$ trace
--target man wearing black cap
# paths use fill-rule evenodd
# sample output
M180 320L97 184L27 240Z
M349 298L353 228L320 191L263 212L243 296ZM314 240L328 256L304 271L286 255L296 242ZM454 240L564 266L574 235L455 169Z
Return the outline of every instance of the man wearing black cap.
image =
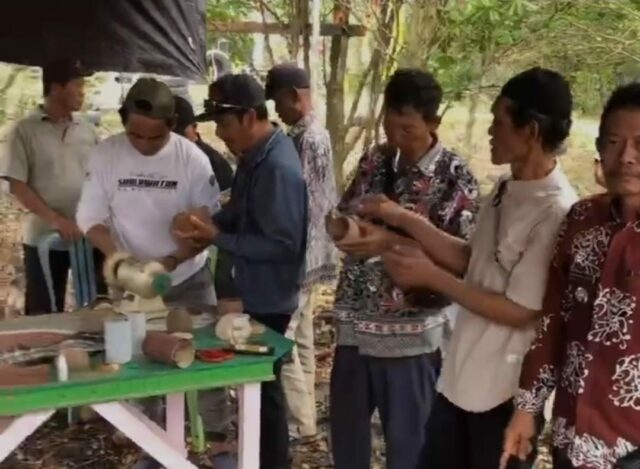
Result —
M77 240L83 235L75 222L74 217L86 171L86 161L89 153L98 140L93 126L73 113L81 109L84 98L84 78L91 74L76 61L62 58L51 62L43 67L44 104L38 107L32 114L18 122L10 136L8 150L0 160L0 177L8 179L11 192L28 211L23 224L23 241L26 283L25 315L55 311L63 311L70 260L67 251L50 251L50 268L56 305L52 305L38 254L37 242L52 232L58 232L65 241ZM101 273L102 255L96 252L96 276L98 293L106 293L107 289Z
M203 221L192 216L192 231L179 234L199 246L214 244L219 248L231 253L233 257L236 286L247 313L256 320L282 334L286 332L291 316L298 308L298 298L304 272L307 224L307 193L300 161L292 141L280 129L269 123L264 90L254 78L245 74L230 74L222 77L210 86L209 97L205 104L206 117L215 120L217 127L216 132L239 161L230 201L210 220ZM280 380L281 363L278 359L275 366L276 380L262 384L260 467L266 469L288 468L288 433L284 397Z
M284 123L290 127L288 133L294 142L301 161L309 196L309 220L306 262L306 276L300 298L300 304L290 323L287 335L297 342L291 360L283 366L282 379L290 415L290 433L293 438L308 437L316 434L315 377L315 356L313 322L313 298L314 288L324 282L334 280L337 272L338 253L324 227L324 218L337 203L337 193L330 136L313 112L309 76L306 71L293 64L282 64L274 67L268 72L266 82L266 98L274 100L276 111Z
M221 191L223 192L230 189L233 179L233 170L230 164L219 152L202 140L200 135L197 130L197 125L196 118L191 103L186 99L180 96L175 96L176 125L173 131L188 139L197 145L205 154L209 160L219 185Z
M142 78L135 83L128 92L120 112L125 131L105 139L92 152L89 167L89 174L84 186L77 214L78 225L94 245L107 256L117 251L123 251L142 261L158 260L171 275L172 287L164 299L167 303L198 306L216 305L216 297L211 275L208 268L208 252L177 241L171 232L172 221L178 213L199 207L213 214L219 207L220 192L211 167L206 157L194 143L172 132L175 122L174 96L167 85L153 78ZM220 433L226 429L224 393L217 390L200 394L205 430Z
M230 191L233 180L233 170L230 164L219 152L203 141L198 132L196 118L190 102L181 96L175 96L176 125L174 131L196 144L205 154L208 158L223 195L222 200L226 191ZM216 293L218 299L237 297L232 275L232 262L228 253L219 250L216 255L214 278Z
M420 243L420 249L398 247L383 256L385 267L396 285L405 289L423 289L444 295L457 305L456 323L446 353L438 386L439 393L428 421L425 450L420 467L463 469L491 469L499 467L502 454L504 433L512 414L523 359L535 335L535 327L542 314L543 299L556 238L565 215L578 197L560 167L557 157L571 127L572 97L568 82L558 72L534 67L511 78L503 87L492 108L493 120L489 129L492 164L509 165L511 170L496 183L486 205L481 209L473 236L469 242L454 238L429 222L383 197L377 197L363 204L360 214L380 219L402 230ZM536 444L522 440L521 445Z

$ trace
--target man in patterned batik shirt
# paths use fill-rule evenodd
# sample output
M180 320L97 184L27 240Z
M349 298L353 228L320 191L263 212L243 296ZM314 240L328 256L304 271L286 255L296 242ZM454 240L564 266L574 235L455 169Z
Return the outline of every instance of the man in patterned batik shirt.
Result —
M556 72L534 67L511 78L503 87L492 108L493 120L490 128L492 164L510 166L510 172L500 179L479 213L475 230L469 242L454 238L429 222L387 200L368 200L360 212L378 218L409 233L420 245L420 249L405 247L394 248L383 256L387 272L396 284L405 288L426 289L436 292L456 303L457 314L452 336L447 346L438 387L439 394L429 419L425 448L420 467L455 469L497 469L502 455L504 431L512 414L522 360L533 338L536 320L540 317L549 264L560 224L577 196L557 162L557 152L568 135L571 123L572 97L567 81Z
M288 134L293 140L300 157L307 188L309 221L306 260L306 276L300 295L299 306L288 327L287 336L297 342L290 361L282 367L282 381L290 416L290 434L293 438L308 437L316 435L315 374L315 355L313 321L313 295L318 285L335 280L338 262L338 252L324 229L324 217L337 204L337 191L334 173L331 143L328 131L324 128L313 112L309 76L306 71L293 64L282 64L274 67L268 72L266 83L266 99L274 99L276 111L284 123L290 127Z
M555 389L555 402L552 419L554 469L611 469L619 458L636 458L636 465L640 462L640 303L640 85L635 83L617 89L608 102L602 115L597 145L608 192L579 202L574 205L564 223L551 267L543 309L545 314L539 326L537 335L523 365L516 411L506 433L505 453L525 457L529 449L528 441L532 434L534 416L540 413L549 394Z
M386 467L390 469L414 469L424 442L426 424L435 395L435 382L440 366L440 348L447 326L447 316L442 310L449 302L440 295L405 296L386 275L379 256L395 242L406 240L372 223L360 222L366 235L363 240L338 246L347 253L340 275L335 304L337 344L331 378L330 400L332 449L336 469L366 469L370 467L372 412L377 408L383 424L386 447ZM462 158L443 147L436 133L440 119L438 113L443 91L432 75L419 70L405 70L395 72L384 91L384 128L388 141L365 152L361 159L354 179L341 201L339 209L346 212L351 211L366 194L384 194L454 236L467 239L474 222L478 184Z

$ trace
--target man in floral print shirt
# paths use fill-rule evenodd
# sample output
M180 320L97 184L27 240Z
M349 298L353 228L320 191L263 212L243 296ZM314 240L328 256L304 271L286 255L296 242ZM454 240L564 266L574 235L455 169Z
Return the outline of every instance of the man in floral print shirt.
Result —
M568 135L571 123L572 99L568 83L560 74L549 70L534 67L511 78L503 87L492 108L494 118L490 127L492 164L510 166L510 171L500 179L479 213L475 231L469 242L456 239L425 220L387 200L369 200L362 206L361 213L380 218L410 234L420 244L420 248L397 247L383 255L386 269L395 283L405 288L430 289L456 302L457 315L452 337L446 348L442 372L438 384L439 393L429 420L421 468L448 469L497 469L502 455L503 435L513 411L513 403L522 360L533 338L535 321L540 317L549 264L561 222L577 196L557 162L557 151Z
M305 279L301 291L298 309L293 315L286 335L297 342L290 361L282 367L282 381L290 416L290 433L293 438L308 437L316 435L315 375L316 371L313 323L313 296L315 287L325 282L335 280L337 274L338 252L324 229L324 217L335 206L338 197L333 166L333 155L329 133L314 114L311 99L310 78L306 71L293 64L286 63L274 66L268 73L265 86L267 99L274 99L276 111L284 123L290 127L288 133L292 139L300 156L309 199L308 205L309 221L307 243Z
M339 278L335 304L337 345L332 372L330 396L332 449L336 469L369 469L371 448L371 416L374 409L378 409L385 431L387 469L411 469L415 467L424 442L425 428L435 393L435 382L440 366L439 350L448 319L442 309L449 303L440 295L427 295L415 303L398 288L385 273L379 256L398 235L392 235L383 228L369 223L361 223L367 234L363 241L338 246L347 253ZM456 237L467 238L473 226L478 190L477 182L461 157L443 147L437 136L439 120L438 110L443 92L433 76L421 70L399 70L391 77L384 94L384 128L388 140L386 144L374 146L362 156L354 179L341 201L339 209L348 213L364 195L384 194Z
M530 448L534 416L540 413L548 396L555 389L553 420L554 469L611 469L620 458L634 458L639 464L640 430L640 84L636 83L616 89L602 113L597 143L608 193L595 196L574 205L564 223L551 267L543 309L545 314L539 326L536 338L524 362L517 401L517 409L506 433L504 454L525 457Z

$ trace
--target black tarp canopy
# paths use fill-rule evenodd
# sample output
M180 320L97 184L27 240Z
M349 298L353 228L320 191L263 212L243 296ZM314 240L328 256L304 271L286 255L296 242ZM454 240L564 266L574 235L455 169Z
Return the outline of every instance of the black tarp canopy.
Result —
M142 72L180 77L201 81L207 76L206 53L205 0L0 0L0 61L26 65L39 66L49 60L64 57L78 59L87 67L97 71Z

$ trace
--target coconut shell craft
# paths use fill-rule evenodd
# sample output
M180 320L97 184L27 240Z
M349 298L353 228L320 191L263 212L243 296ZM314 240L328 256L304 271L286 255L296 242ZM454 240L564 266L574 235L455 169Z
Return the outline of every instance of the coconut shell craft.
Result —
M111 285L122 287L130 292L147 299L164 295L171 287L171 278L161 263L153 261L149 262L138 261L128 253L122 252L116 252L106 259L103 270L106 281Z
M168 333L193 333L193 320L190 312L184 308L177 308L171 310L168 314L166 320L166 328Z
M91 365L89 353L85 350L80 348L63 348L60 353L66 360L69 372L75 372L86 371L91 369Z
M327 233L331 238L335 242L347 243L356 240L364 235L361 229L356 222L354 217L344 215L334 209L325 216L325 228Z
M205 207L199 207L201 208L190 209L186 211L178 213L173 219L171 225L171 229L172 233L178 232L187 233L193 230L193 225L190 219L192 215L203 221L206 221L210 219L209 210ZM179 237L177 240L182 241Z
M241 344L246 343L249 338L252 334L252 327L249 315L241 313L228 313L220 318L215 327L215 335L223 341L233 344Z
M143 343L143 351L145 356L151 360L163 363L180 368L187 368L192 364L195 358L195 350L192 341L168 333L158 332L149 332L146 337Z

